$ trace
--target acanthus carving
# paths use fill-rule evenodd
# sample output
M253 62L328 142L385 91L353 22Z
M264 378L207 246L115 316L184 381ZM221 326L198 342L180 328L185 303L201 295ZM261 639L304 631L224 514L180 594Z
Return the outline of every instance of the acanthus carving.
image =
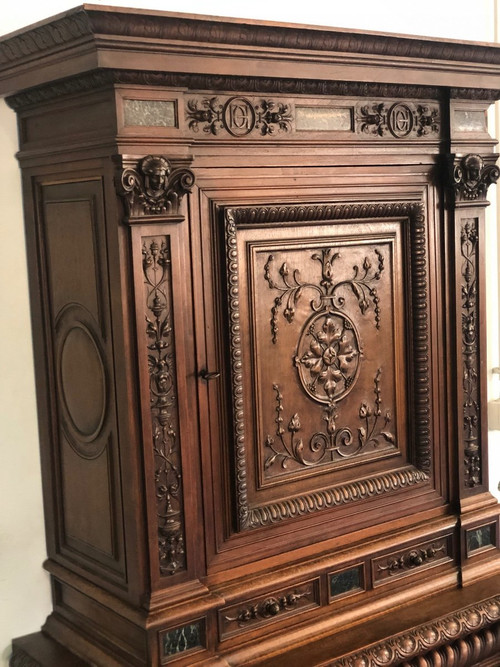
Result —
M359 103L355 109L356 132L383 137L389 134L397 138L408 138L439 134L440 128L440 120L439 107L435 104L414 104L410 102L397 102L391 105L384 102Z
M142 251L146 298L146 333L149 340L148 353L150 403L152 425L158 528L158 543L161 575L172 575L185 567L183 506L181 460L178 430L178 409L176 391L175 351L173 336L170 251L166 238L149 237L144 239Z
M405 486L427 482L431 464L431 432L430 400L431 391L429 359L428 287L426 249L427 243L425 220L422 203L408 202L390 203L285 205L231 208L225 210L227 293L230 334L231 375L233 400L232 405L236 486L239 529L254 528L373 496L393 491ZM243 389L242 356L240 325L238 261L236 230L238 225L252 224L378 218L385 217L405 217L409 219L408 231L411 243L411 268L413 351L413 373L412 416L415 426L415 468L411 467L315 493L298 496L284 501L251 508L248 503Z
M270 135L291 130L293 118L290 105L269 100L256 101L241 97L232 96L221 104L218 97L195 99L188 100L186 116L189 122L188 127L194 132L198 132L201 126L204 133L217 135L224 130L233 136L238 137L246 136L257 129L262 136Z
M458 612L441 618L431 623L423 624L357 652L329 663L329 667L395 667L403 664L412 667L441 664L450 667L476 664L499 650L500 638L500 596L496 596ZM440 652L440 647L447 647L443 656Z
M476 219L465 219L462 224L461 232L462 278L461 294L462 298L462 344L463 366L463 421L465 469L465 484L469 487L475 487L481 483L480 428L480 410L479 367L478 320L477 261L478 227Z
M163 156L148 155L139 162L136 168L127 167L122 170L117 186L119 194L123 197L127 212L129 218L152 215L159 216L178 217L180 212L180 204L184 195L190 191L194 183L194 174L188 169L183 167L173 168L172 163Z
M386 411L383 418L384 422L382 429L377 429L377 425L382 415L380 381L381 369L378 369L374 382L375 401L372 408L364 401L359 407L359 417L364 425L359 427L355 437L350 427L337 427L336 422L338 415L335 401L330 401L324 411L322 418L326 425L326 433L322 431L314 433L305 447L303 439L297 436L301 429L300 417L297 413L292 416L287 424L288 442L283 424L283 397L277 384L273 387L276 393L276 438L267 435L265 446L272 451L265 462L265 469L280 461L282 468L286 468L289 460L295 461L303 466L310 467L322 463L328 454L331 460L352 458L370 446L377 448L382 444L395 446L395 436L385 429L391 420L390 412Z
M494 164L486 164L484 159L479 154L469 154L461 158L455 160L453 172L453 183L456 199L459 201L464 201L485 200L488 188L491 184L495 184L500 176L500 169Z
M291 270L285 261L279 269L281 285L271 276L271 268L275 256L270 255L265 266L265 279L268 283L270 288L281 293L276 297L272 311L271 325L272 341L276 343L278 330L277 315L282 304L287 301L282 315L290 323L294 320L295 308L306 289L312 291L317 295L316 299L312 302L311 307L315 312L324 311L333 312L332 307L337 311L345 306L345 296L341 293L349 289L357 300L360 311L364 314L370 308L370 300L374 305L375 327L380 328L380 310L377 289L371 284L379 280L384 269L384 258L378 249L373 250L377 260L375 270L369 257L365 257L361 269L358 265L353 266L353 274L351 278L345 278L335 282L333 265L336 260L340 258L340 253L332 248L324 249L320 253L314 253L311 258L321 264L321 280L318 285L310 283L301 283L298 270ZM308 321L307 326L313 326Z
M377 569L381 572L387 571L388 575L391 576L399 572L419 567L433 559L440 553L446 551L446 543L433 545L423 548L416 548L398 557L391 556L387 560L385 564L378 564Z

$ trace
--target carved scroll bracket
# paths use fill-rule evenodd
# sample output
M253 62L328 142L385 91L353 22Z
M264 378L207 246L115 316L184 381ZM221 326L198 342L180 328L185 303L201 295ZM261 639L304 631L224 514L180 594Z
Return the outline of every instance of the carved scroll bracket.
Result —
M451 165L452 171L451 180L456 202L486 202L487 190L490 185L496 183L500 175L500 170L495 163L497 156L493 154L483 157L477 154L472 153L464 156L457 155L452 158Z
M194 183L194 173L186 167L190 164L190 160L178 160L168 159L163 156L149 155L137 161L128 157L123 157L123 167L116 180L117 193L123 198L128 222L151 220L159 219L174 222L180 222L185 218L181 213L181 201L185 194L189 193Z

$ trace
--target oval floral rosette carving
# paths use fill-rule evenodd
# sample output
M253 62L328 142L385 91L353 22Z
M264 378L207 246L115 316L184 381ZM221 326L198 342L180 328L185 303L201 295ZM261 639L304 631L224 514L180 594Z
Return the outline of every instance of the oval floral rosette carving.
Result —
M302 386L308 395L316 401L326 404L343 399L353 386L358 375L360 351L359 337L352 321L348 316L339 312L330 311L314 315L307 322L298 343L298 353L295 360Z

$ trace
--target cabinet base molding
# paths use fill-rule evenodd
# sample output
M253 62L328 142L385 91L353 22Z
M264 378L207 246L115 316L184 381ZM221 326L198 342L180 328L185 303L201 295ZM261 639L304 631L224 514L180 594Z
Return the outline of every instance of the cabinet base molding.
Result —
M171 664L194 665L238 665L250 667L289 667L293 665L306 665L312 667L393 667L399 665L422 667L497 667L500 663L500 574L467 587L439 593L406 605L401 605L375 617L351 626L320 631L314 639L280 651L276 636L247 643L209 657L193 655L189 662L173 660ZM43 632L38 632L14 640L10 667L108 667L125 663L110 655L97 656L95 646L86 648L86 641L70 642L83 655L77 656ZM156 667L155 662L147 662L144 667ZM70 639L75 634L71 630L66 638Z

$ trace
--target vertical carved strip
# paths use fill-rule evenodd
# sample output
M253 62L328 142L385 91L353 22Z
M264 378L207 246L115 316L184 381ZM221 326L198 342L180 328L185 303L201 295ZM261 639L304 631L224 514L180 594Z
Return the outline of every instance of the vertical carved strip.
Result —
M168 237L144 237L142 249L146 312L145 317L146 325L150 399L157 508L160 574L171 575L186 567L184 545L184 526L181 463L178 429L179 422L176 379L175 354L172 313L172 284L170 250Z
M239 529L243 529L248 526L249 512L247 492L245 446L243 411L243 393L242 358L240 328L238 273L238 259L235 221L232 209L225 211L226 237L227 287L228 310L230 319L231 376L232 380L233 406L233 428L235 443L236 485Z
M412 254L411 272L412 276L412 304L414 355L414 399L413 397L415 421L417 428L416 462L419 469L427 473L431 470L431 452L430 370L429 365L429 322L428 277L426 251L426 236L424 210L422 204L418 203L411 206L410 227Z
M478 223L476 218L462 219L460 240L461 254L462 338L463 408L463 434L465 465L465 484L469 487L475 487L481 483L480 427L480 397L479 376L478 309L477 267L478 257Z

